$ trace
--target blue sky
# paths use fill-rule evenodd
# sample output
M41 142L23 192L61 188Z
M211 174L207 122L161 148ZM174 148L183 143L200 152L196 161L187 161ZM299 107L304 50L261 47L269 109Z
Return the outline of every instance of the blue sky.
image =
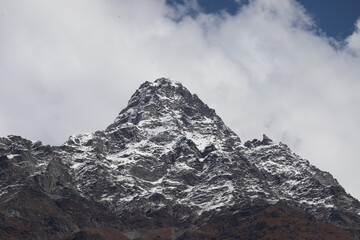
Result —
M360 0L298 0L308 11L311 15L312 14L319 28L323 30L327 35L332 37L338 39L342 40L353 33L354 29L354 24L360 16Z
M0 0L0 136L15 134L47 144L59 145L66 141L70 135L105 129L126 105L131 96L141 83L163 77L167 77L180 82L215 110L228 126L238 134L243 141L261 138L264 133L277 142L285 143L298 154L320 168L333 174L350 193L360 199L359 174L360 139L358 135L360 131L360 29L359 0L300 0L304 7L293 0L238 0L243 6L240 11L234 11L237 5L231 0L183 0L182 4L167 4L167 0L32 0Z
M354 25L356 21L360 16L360 0L296 0L305 7L308 12L313 18L321 32L326 34L328 36L340 40L344 40L347 36L351 35L354 30ZM243 0L239 1L233 0L198 0L198 2L204 12L209 13L218 13L222 11L225 11L233 15L238 13L242 6L249 4L249 0ZM171 6L174 2L184 4L184 0L166 0Z

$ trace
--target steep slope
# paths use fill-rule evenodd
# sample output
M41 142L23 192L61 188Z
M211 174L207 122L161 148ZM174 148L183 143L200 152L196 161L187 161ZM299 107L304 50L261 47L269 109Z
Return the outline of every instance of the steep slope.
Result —
M180 84L173 83L166 79L161 79L153 83L146 82L131 98L128 105L117 117L114 124L110 125L105 131L84 135L73 136L65 145L63 156L71 152L67 161L71 166L79 183L78 187L81 193L88 198L93 197L98 201L114 207L116 211L144 205L148 208L179 204L188 208L190 212L200 212L234 204L237 199L249 199L254 196L253 185L263 189L262 185L253 168L240 154L241 143L237 135L224 125L221 119L196 96L192 94ZM96 179L92 178L93 174L101 177ZM266 190L261 192L266 197Z
M106 130L72 136L64 145L58 147L44 146L39 142L34 142L13 136L0 139L0 236L31 239L38 234L40 240L51 236L73 239L109 239L109 232L121 239L129 239L157 237L164 239L208 239L212 237L219 239L263 239L270 237L281 239L332 239L350 239L340 228L345 230L355 239L360 239L360 203L349 195L329 173L323 172L295 154L284 143L277 144L266 136L261 140L248 141L242 144L239 137L225 125L219 116L196 96L179 83L162 78L155 81L143 83L131 98L127 106ZM24 225L34 231L21 230ZM252 229L247 236L245 229ZM259 232L255 237L251 232Z
M97 203L84 198L79 195L70 170L68 166L64 165L55 151L56 147L44 146L39 142L35 142L15 136L10 136L7 138L0 138L0 239L55 239L64 235L74 233L82 229L105 226L117 229L122 225L117 217L104 207Z
M310 214L320 220L328 222L346 229L351 229L354 235L360 237L360 212L360 204L358 200L349 195L330 173L322 171L317 168L291 151L287 145L281 143L275 144L265 136L263 141L256 140L246 142L245 145L249 148L245 150L246 157L257 167L264 177L264 181L268 182L271 189L277 195L277 199L284 204L300 209Z
M284 201L288 204L305 210L320 219L329 221L338 225L350 225L355 222L356 227L360 225L359 219L360 209L359 201L350 196L332 176L330 173L322 171L292 152L284 143L277 144L269 143L269 144L256 147L252 146L245 151L250 160L261 172L277 196L279 200Z

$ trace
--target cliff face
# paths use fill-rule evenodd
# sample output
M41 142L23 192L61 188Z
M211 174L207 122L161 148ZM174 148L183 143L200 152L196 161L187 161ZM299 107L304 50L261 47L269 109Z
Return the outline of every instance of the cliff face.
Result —
M243 144L238 136L224 124L220 117L197 97L180 84L166 79L159 79L154 82L145 82L134 94L126 107L106 130L72 136L61 146L44 146L39 142L34 142L15 136L0 138L0 239L103 239L269 239L360 239L360 203L349 195L329 173L321 171L291 151L285 144L275 143L265 135L262 140L247 141Z

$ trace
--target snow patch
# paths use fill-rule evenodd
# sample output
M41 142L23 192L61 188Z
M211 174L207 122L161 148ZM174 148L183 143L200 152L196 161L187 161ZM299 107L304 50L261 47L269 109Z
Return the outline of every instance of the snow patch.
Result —
M194 170L193 168L189 166L184 162L176 162L175 164L175 168L178 170L182 171L183 170Z
M9 160L13 159L15 157L20 156L20 154L8 154L7 157Z

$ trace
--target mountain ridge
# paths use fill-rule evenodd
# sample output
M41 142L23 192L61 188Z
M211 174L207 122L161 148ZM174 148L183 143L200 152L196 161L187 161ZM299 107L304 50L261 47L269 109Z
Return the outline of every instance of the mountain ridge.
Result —
M267 223L257 231L267 232L274 218L288 218L295 211L303 222L327 222L324 233L333 227L336 234L346 230L355 240L360 238L360 203L345 191L331 174L321 171L294 153L284 144L274 142L264 134L262 140L241 142L240 138L228 127L216 113L181 84L161 77L155 81L143 83L130 99L128 104L105 130L71 136L62 146L47 146L15 136L0 139L0 168L3 173L0 196L0 213L11 222L21 221L33 211L19 205L18 196L26 199L25 193L41 196L49 202L55 202L49 209L62 212L64 219L71 219L76 216L82 220L80 225L67 220L67 227L61 226L62 236L69 235L87 236L92 234L81 229L115 229L114 234L126 239L145 238L158 231L166 231L164 239L197 239L210 237L201 229L216 216L228 216L239 225L230 227L236 231L248 221L256 221L247 215L236 216L248 208ZM94 210L90 217L65 211L62 206L74 206L70 208L88 209L90 205ZM220 229L228 228L217 222L219 226L209 232L219 239L231 239ZM102 221L98 216L101 208L106 210ZM275 217L268 216L271 206L275 206L273 212ZM40 213L48 218L55 218L50 214ZM114 219L115 224L108 223L106 219ZM43 212L33 203L35 211ZM285 228L277 225L281 233ZM61 233L54 231L57 237L61 237ZM0 221L0 226L8 226Z

